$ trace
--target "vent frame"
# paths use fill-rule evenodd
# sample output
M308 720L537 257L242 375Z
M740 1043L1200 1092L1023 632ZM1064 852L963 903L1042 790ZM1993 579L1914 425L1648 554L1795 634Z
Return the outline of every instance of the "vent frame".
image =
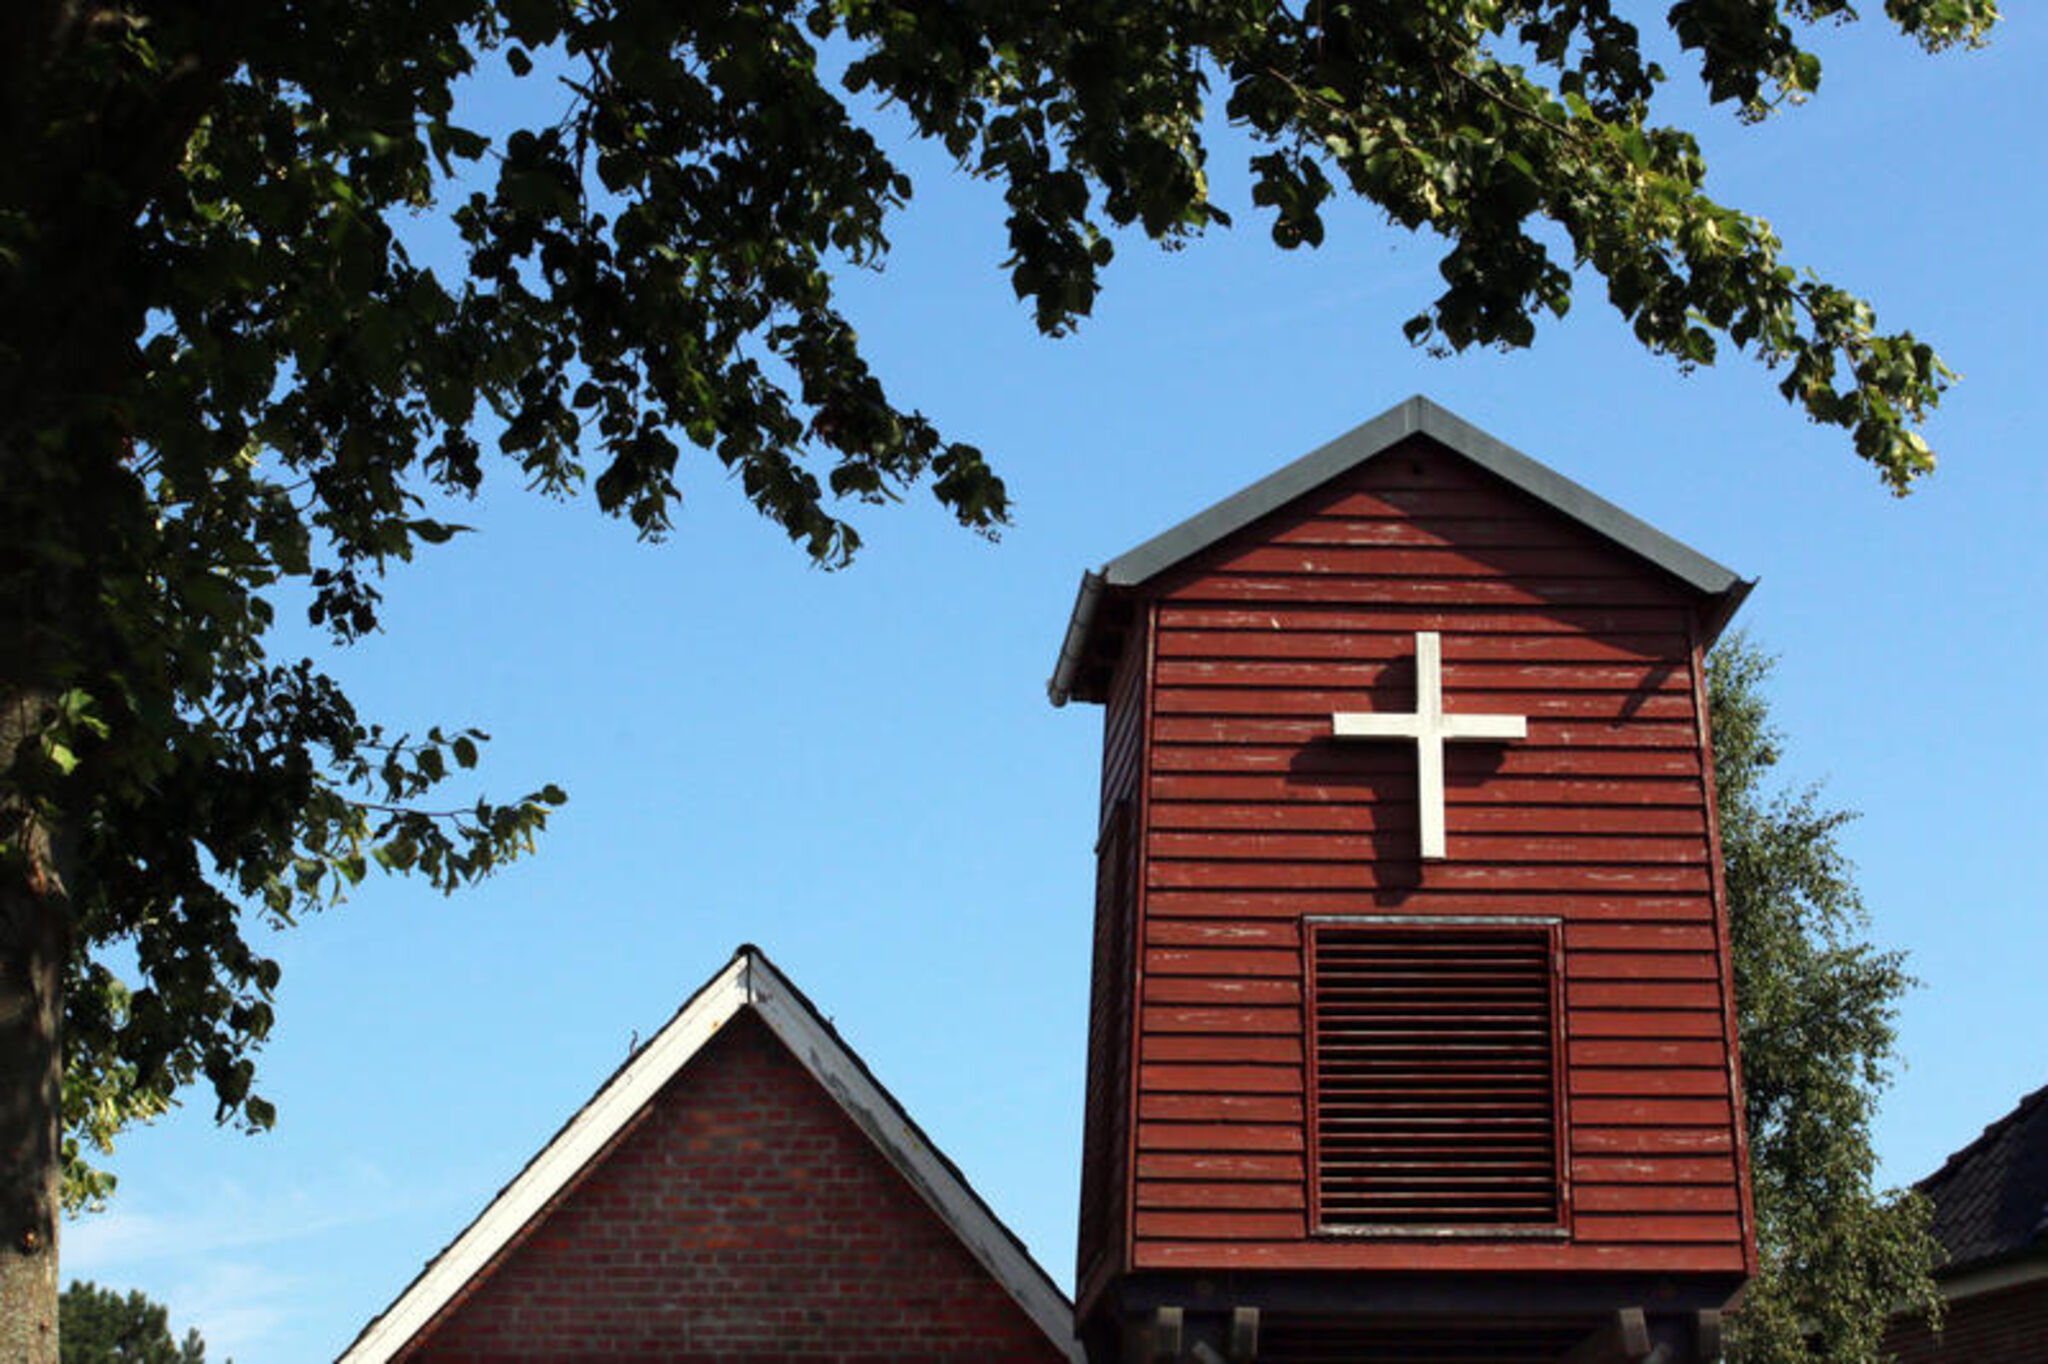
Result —
M1302 916L1306 1180L1308 1234L1322 1238L1568 1240L1572 1233L1572 1193L1569 1175L1570 1125L1569 1120L1562 918L1555 916L1503 915L1394 915L1312 914ZM1419 930L1464 936L1503 935L1542 944L1548 1018L1550 1127L1554 1221L1476 1221L1470 1220L1332 1221L1325 1208L1324 1172L1325 1146L1322 1136L1323 1083L1318 1001L1322 967L1318 957L1329 937L1348 929L1380 930L1390 937Z

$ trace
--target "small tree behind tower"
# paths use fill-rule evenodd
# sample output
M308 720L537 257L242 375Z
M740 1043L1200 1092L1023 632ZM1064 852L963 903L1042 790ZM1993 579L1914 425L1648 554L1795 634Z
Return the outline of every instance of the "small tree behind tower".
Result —
M1870 923L1837 835L1854 813L1826 807L1815 787L1787 791L1770 780L1783 751L1762 690L1774 660L1737 634L1712 653L1708 669L1718 807L1730 918L1761 1266L1732 1322L1731 1358L1739 1364L1860 1364L1876 1360L1888 1314L1902 1303L1937 1305L1930 1273L1938 1248L1928 1232L1925 1204L1911 1192L1878 1192L1869 1127L1895 1061L1897 1004L1911 981L1900 952L1876 950L1865 938Z

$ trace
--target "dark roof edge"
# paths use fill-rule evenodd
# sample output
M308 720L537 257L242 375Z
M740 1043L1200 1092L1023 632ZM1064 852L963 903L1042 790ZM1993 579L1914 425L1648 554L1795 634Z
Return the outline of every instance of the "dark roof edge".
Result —
M1084 571L1053 675L1048 682L1048 694L1053 706L1062 708L1070 698L1076 672L1085 656L1087 641L1091 633L1105 583L1103 575L1090 571Z
M1099 574L1086 574L1048 690L1056 706L1068 699L1102 591L1134 587L1414 434L1427 436L1655 566L1711 601L1704 616L1705 643L1712 644L1755 584L1420 395L1416 395L1110 561Z
M2048 1102L2048 1086L2043 1086L2021 1097L2011 1109L1985 1126L1977 1137L1950 1154L1937 1169L1914 1183L1913 1189L1932 1198L1932 1186L1957 1172L2039 1105Z
M1418 394L1111 561L1102 573L1109 586L1136 585L1411 435L1424 434L1647 560L1705 595L1720 596L1743 582L1736 573Z
M1759 579L1739 579L1715 600L1702 618L1702 648L1710 648L1715 644L1727 625L1756 586Z
M1939 1292L1944 1282L2035 1265L2038 1271L2025 1277L2048 1277L2048 1249L2038 1237L2028 1244L1976 1256L1968 1260L1950 1259L1937 1264L1931 1272Z

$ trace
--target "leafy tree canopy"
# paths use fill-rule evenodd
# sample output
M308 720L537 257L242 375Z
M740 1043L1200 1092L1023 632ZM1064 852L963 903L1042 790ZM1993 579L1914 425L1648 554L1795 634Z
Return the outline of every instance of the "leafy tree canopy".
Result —
M174 1339L169 1325L167 1309L136 1290L124 1295L88 1281L72 1281L59 1298L62 1364L205 1364L204 1342L196 1329L189 1330L181 1343Z
M1822 806L1817 791L1772 789L1772 769L1780 762L1782 738L1770 724L1763 689L1772 661L1739 636L1723 642L1709 659L1715 775L1735 971L1746 1110L1762 1266L1736 1315L1732 1357L1739 1364L1876 1364L1888 1315L1902 1302L1938 1308L1930 1273L1939 1249L1927 1231L1929 1209L1917 1195L1877 1192L1869 1126L1894 1061L1896 1003L1910 984L1900 953L1876 951L1865 939L1867 917L1836 836L1852 814Z
M50 1245L51 1116L62 1104L73 1199L104 1190L75 1157L203 1074L224 1116L267 1125L249 1054L269 1029L277 968L244 940L242 906L284 923L382 863L452 889L523 849L561 793L435 809L420 798L477 757L477 732L385 733L307 662L272 659L264 645L279 588L303 589L315 620L345 642L377 627L380 571L459 529L428 515L427 495L474 493L493 462L547 494L583 491L648 537L667 530L685 447L708 451L759 509L821 563L843 564L859 543L843 509L923 483L966 526L989 531L1005 519L1004 487L980 454L890 398L834 302L834 272L880 260L889 216L912 192L863 110L882 99L1005 197L1010 278L1043 332L1064 333L1090 311L1119 226L1170 244L1228 219L1208 193L1203 110L1217 103L1251 142L1252 199L1283 248L1320 242L1325 204L1345 191L1444 241L1443 290L1406 324L1410 337L1440 347L1528 344L1541 314L1564 312L1580 267L1650 349L1691 365L1734 345L1780 371L1784 394L1816 420L1841 426L1884 481L1902 490L1933 461L1915 427L1950 377L1926 343L1879 329L1866 302L1788 266L1766 222L1708 198L1696 140L1652 117L1667 74L1609 0L1332 0L1310 4L814 0L17 0L0 8L0 929L0 1151L0 1299L17 1256ZM1846 0L1675 0L1666 15L1677 49L1715 101L1752 120L1819 87L1809 26L1855 16ZM1993 0L1886 0L1888 20L1928 49L1981 41L1997 17ZM465 249L461 269L440 274L415 262L401 229L421 213L441 214ZM497 137L476 130L472 78L522 82L526 125ZM128 946L138 971L121 979L98 949Z

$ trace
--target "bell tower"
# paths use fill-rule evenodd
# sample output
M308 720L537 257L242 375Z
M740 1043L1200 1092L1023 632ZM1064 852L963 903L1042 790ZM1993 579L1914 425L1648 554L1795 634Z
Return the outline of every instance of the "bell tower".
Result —
M1084 576L1049 690L1105 708L1077 1289L1077 1320L1092 1360L1387 1361L1445 1358L1512 1364L1717 1358L1720 1309L1755 1267L1726 918L1719 866L1702 656L1751 586L1733 573L1422 398L1414 398Z

